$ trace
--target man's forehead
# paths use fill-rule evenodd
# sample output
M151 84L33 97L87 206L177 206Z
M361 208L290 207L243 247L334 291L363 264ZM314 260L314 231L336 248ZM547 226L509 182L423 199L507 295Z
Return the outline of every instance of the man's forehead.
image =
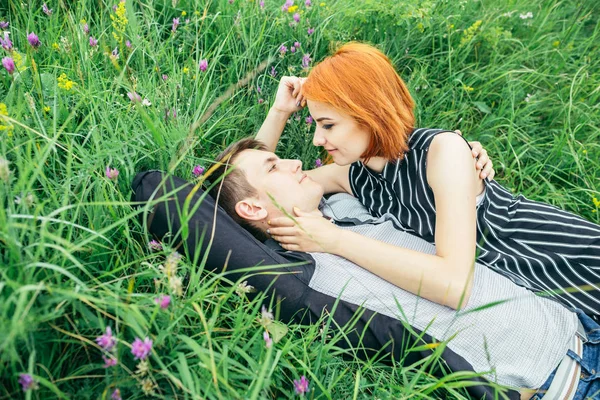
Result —
M277 160L278 158L274 153L267 151L252 149L248 149L241 152L235 160L235 165L239 168L244 171L258 171L267 163L274 160Z

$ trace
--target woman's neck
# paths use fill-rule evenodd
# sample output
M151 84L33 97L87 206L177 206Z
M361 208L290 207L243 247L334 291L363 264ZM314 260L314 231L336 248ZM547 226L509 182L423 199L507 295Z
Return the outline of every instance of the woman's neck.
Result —
M380 157L374 157L369 160L369 162L365 164L368 168L375 172L380 173L382 172L384 168L388 161L384 158ZM360 161L364 162L364 159Z

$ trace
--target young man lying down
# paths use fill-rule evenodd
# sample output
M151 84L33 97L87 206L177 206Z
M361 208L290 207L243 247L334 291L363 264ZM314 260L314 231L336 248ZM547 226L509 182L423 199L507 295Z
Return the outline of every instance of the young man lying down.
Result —
M600 395L600 325L578 310L569 310L553 300L538 296L488 268L475 263L471 276L462 284L464 294L459 302L449 299L446 304L437 304L402 289L368 271L369 265L360 266L338 255L316 252L310 254L316 263L308 286L319 292L365 308L394 319L402 319L416 330L423 331L437 340L448 340L449 358L456 357L464 361L467 367L500 384L518 391L520 398L581 399ZM374 239L418 251L435 254L435 247L419 238L403 231L398 221L391 214L375 219L353 196L342 194L323 199L323 188L303 173L301 161L280 159L260 142L250 139L244 139L229 146L216 160L219 166L210 178L225 176L223 182L214 186L211 194L230 216L263 242L271 236L284 242L285 228L277 232L270 231L270 221L276 218L290 218L294 215L293 206L300 209L305 221L318 224L314 219L327 220L368 240ZM491 307L482 307L493 303L499 303Z

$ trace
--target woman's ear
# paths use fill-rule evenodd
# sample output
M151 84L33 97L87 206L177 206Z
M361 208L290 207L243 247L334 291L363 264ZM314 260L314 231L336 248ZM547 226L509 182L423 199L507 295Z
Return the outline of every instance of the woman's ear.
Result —
M238 215L242 218L246 220L255 221L263 220L267 217L268 213L264 206L260 202L255 199L248 198L240 201L235 205L235 210Z

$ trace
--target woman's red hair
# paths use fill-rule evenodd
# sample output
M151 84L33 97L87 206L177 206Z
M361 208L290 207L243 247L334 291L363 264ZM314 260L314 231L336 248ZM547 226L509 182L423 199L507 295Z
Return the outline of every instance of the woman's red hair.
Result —
M408 138L414 127L414 102L405 83L396 72L390 60L379 50L371 45L353 42L344 45L335 52L313 68L303 86L303 93L307 100L325 103L354 118L357 122L371 131L372 137L369 146L361 157L367 160L373 157L383 157L388 160L394 160L402 157L408 150Z

